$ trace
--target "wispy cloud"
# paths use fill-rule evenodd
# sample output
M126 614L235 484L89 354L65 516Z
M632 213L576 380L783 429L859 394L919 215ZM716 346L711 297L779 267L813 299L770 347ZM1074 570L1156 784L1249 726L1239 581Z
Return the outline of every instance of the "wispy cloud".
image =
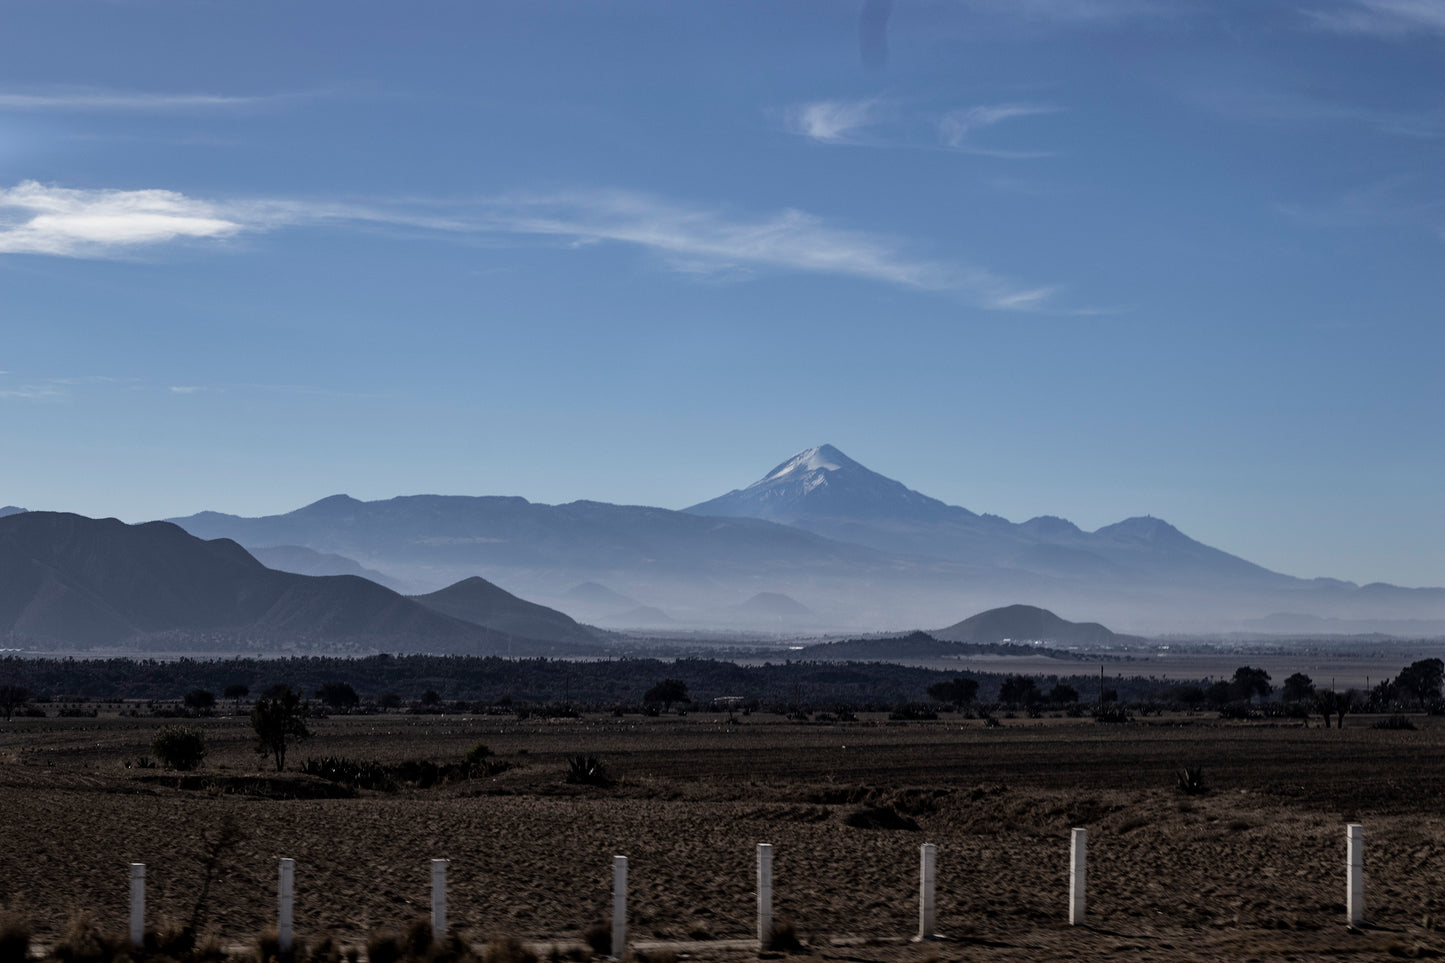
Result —
M831 144L853 143L858 133L878 121L880 102L875 99L863 100L826 100L798 105L788 112L789 127L794 132L821 142Z
M947 112L942 115L876 99L859 100L825 100L796 105L784 112L788 131L824 144L915 149L945 149L965 153L1009 159L1019 159L1051 156L1051 151L1015 150L977 142L976 135L980 131L1014 119L1059 112L1059 108L1051 105L1023 103L983 104Z
M11 386L0 386L0 399L37 400L53 400L64 396L65 392L59 385L51 383L27 384Z
M492 203L487 218L497 230L523 234L552 235L587 241L607 241L634 244L661 254L681 270L713 272L745 267L850 276L918 289L960 292L988 308L1010 309L1037 307L1052 293L1048 288L1019 286L979 267L953 265L912 257L899 240L836 226L808 213L791 209L763 217L742 217L672 203L645 194L618 192L517 196Z
M752 215L686 205L636 191L597 191L510 195L453 202L404 201L345 204L282 200L204 201L169 191L82 191L26 182L0 193L0 253L23 253L85 258L117 257L166 242L223 239L241 233L323 225L377 225L463 236L535 236L561 239L576 247L608 242L631 245L658 254L675 271L698 274L718 274L741 269L787 271L852 277L916 289L957 293L992 309L1038 308L1052 293L1049 287L1018 285L984 268L918 257L902 239L842 226L796 209Z
M1046 152L1009 151L977 145L971 138L978 131L1012 119L1058 112L1058 107L1036 104L1011 103L1009 104L982 105L948 113L937 123L940 140L950 149L994 156L1022 158L1048 156Z
M1445 35L1445 0L1351 0L1325 8L1307 9L1304 13L1320 26L1337 31L1395 38L1418 34Z
M26 253L76 257L114 257L136 248L186 238L225 238L244 230L246 226L221 214L216 205L167 190L70 190L27 180L12 188L0 190L0 254Z
M68 87L22 90L0 90L0 110L105 112L110 111L137 112L157 112L223 109L256 106L291 99L299 95L239 96L193 93L182 94Z
M172 393L182 395L187 395L196 393L202 390L199 386L188 385L182 386L171 386L168 390Z
M1286 90L1265 87L1250 88L1215 85L1195 92L1191 99L1202 107L1232 118L1264 124L1339 124L1373 128L1380 133L1406 138L1431 139L1445 136L1445 112L1431 109L1408 110L1397 107L1375 107Z

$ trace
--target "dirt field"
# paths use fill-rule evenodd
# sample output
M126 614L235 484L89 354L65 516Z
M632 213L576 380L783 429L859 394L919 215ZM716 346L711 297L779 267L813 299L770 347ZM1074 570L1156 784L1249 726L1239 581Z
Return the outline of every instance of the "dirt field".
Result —
M201 719L213 750L198 778L125 766L144 754L160 720L123 718L18 720L0 727L0 906L30 921L44 944L80 911L119 932L125 928L128 862L147 863L151 918L186 922L202 885L205 844L228 818L246 835L221 861L201 925L229 944L245 944L274 921L277 857L297 859L297 932L359 945L370 930L408 923L429 908L428 859L449 858L450 921L469 941L511 936L542 943L575 939L610 916L611 856L630 857L630 933L635 943L662 941L698 960L756 957L756 950L728 946L754 933L754 844L774 844L775 915L792 922L814 958L841 960L1164 960L1374 958L1445 953L1445 777L1445 730L1419 718L1420 731L1375 731L1359 716L1344 731L1218 721L1206 715L1111 725L1071 719L1010 720L993 730L976 721L797 723L759 714L730 725L718 714L655 719L602 717L553 722L482 716L352 716L320 721L289 762L326 754L391 763L414 758L453 763L480 740L513 767L495 777L333 799L334 785L304 776L266 779L244 718ZM1365 823L1368 927L1353 932L1344 926L1345 823ZM1067 926L1068 835L1075 825L1089 828L1088 925ZM937 844L939 943L916 945L919 844ZM565 784L568 755L598 754L619 783L609 790ZM1210 792L1188 797L1175 790L1175 772L1181 765L1202 766ZM881 805L893 807L875 819L919 828L859 828L848 817Z

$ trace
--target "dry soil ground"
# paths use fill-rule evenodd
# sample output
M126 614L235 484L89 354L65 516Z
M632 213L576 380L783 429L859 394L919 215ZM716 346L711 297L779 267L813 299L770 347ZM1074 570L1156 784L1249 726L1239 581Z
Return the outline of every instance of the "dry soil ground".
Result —
M431 788L319 799L332 785L296 775L266 782L245 718L202 719L212 751L198 779L125 766L144 754L160 721L142 718L26 719L0 725L0 905L32 922L39 942L54 940L69 918L84 911L117 932L126 924L128 862L147 863L152 918L188 920L202 887L205 845L229 819L245 836L223 859L201 912L202 925L227 943L245 943L274 921L278 856L297 860L297 931L359 945L370 930L407 923L429 908L428 859L449 858L450 920L465 938L480 941L503 935L544 943L573 939L609 917L612 855L630 857L630 934L636 942L665 941L698 960L756 957L756 950L728 946L753 933L755 843L773 843L776 915L792 922L815 958L860 961L1127 959L1131 960L1377 958L1445 953L1445 812L1445 731L1420 718L1420 731L1378 731L1356 716L1343 731L1179 716L1112 726L1071 719L1011 720L991 730L976 721L797 723L757 714L730 725L723 716L598 718L550 722L490 716L350 716L321 720L290 762L324 754L379 761L455 761L480 740L513 767L498 775ZM1368 927L1344 926L1345 824L1365 824ZM950 940L916 946L918 851L924 841L938 845L938 927ZM1088 920L1081 928L1066 924L1068 835L1076 825L1090 830ZM607 789L566 785L567 756L597 753L619 783ZM863 809L886 805L919 828L859 828L847 819ZM1210 792L1188 797L1175 790L1175 772L1182 765L1203 766Z

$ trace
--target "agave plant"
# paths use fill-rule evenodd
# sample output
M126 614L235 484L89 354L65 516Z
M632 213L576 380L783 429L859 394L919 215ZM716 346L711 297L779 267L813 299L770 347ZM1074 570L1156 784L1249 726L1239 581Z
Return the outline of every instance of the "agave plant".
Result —
M594 755L586 754L579 754L568 757L567 783L603 787L613 786L613 781L607 773L600 759Z

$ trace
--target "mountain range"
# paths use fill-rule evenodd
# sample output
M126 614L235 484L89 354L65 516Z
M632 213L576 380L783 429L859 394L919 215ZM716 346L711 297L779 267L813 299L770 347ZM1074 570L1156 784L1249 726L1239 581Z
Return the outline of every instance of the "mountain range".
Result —
M271 570L230 539L202 540L165 521L132 525L63 513L29 512L0 516L0 636L32 644L153 651L224 652L317 651L360 654L379 651L519 655L599 654L598 635L561 614L524 601L475 579L428 598L411 599L356 575L308 576Z

